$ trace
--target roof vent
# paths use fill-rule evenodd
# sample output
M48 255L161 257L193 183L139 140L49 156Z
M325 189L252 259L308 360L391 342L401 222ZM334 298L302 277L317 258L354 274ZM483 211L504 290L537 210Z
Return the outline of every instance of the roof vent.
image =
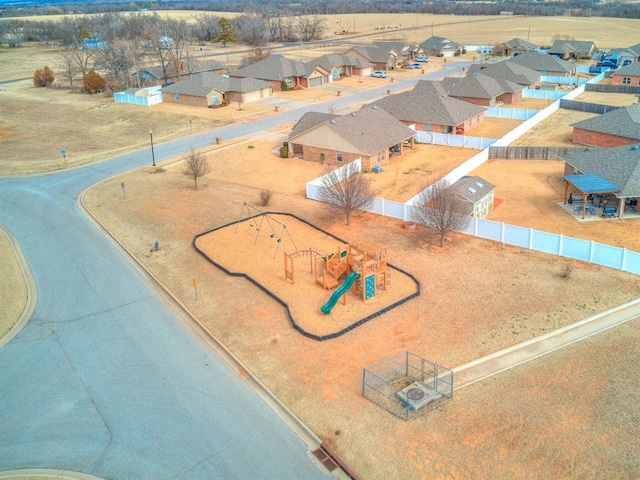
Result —
M356 113L355 112L351 112L351 116L355 117L356 115Z
M330 122L330 123L335 124L336 124L335 120L331 119Z

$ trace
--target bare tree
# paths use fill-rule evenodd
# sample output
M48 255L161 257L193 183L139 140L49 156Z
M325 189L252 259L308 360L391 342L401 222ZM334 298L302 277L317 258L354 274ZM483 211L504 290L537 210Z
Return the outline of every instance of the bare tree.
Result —
M232 23L235 29L235 35L238 41L255 48L263 48L269 43L269 31L265 19L252 14L246 14L233 19Z
M469 204L464 201L458 194L449 189L449 182L445 179L441 179L424 189L418 196L417 204L414 205L413 216L416 221L429 227L433 228L438 232L440 239L440 246L444 245L445 236L450 232L464 229L471 221Z
M198 178L207 174L210 170L208 161L202 153L195 151L192 146L186 160L184 174L193 178L194 180L194 190L198 188L197 184Z
M67 49L62 51L58 54L58 59L60 67L68 81L70 86L73 86L73 78L79 71L78 67L77 67L75 62L73 53L71 49Z
M372 204L374 199L374 195L369 183L362 172L361 172L353 161L340 169L330 170L323 178L323 185L319 190L319 198L323 201L334 205L340 209L346 216L346 225L350 225L351 214L356 211L360 211L364 210Z
M326 28L326 23L323 17L317 15L299 16L297 20L296 28L299 34L300 41L307 42L319 40L322 38Z
M220 28L218 24L220 17L216 15L207 13L203 13L195 16L195 23L193 26L194 35L199 40L209 42L218 35Z

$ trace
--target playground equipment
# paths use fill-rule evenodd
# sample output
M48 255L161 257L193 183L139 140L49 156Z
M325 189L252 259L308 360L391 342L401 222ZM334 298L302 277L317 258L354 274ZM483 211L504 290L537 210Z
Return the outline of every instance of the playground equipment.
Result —
M351 272L347 277L344 282L331 296L327 303L321 307L321 311L326 314L329 314L339 299L339 298L344 296L351 288L353 284L356 280L360 278L360 274L356 272Z
M255 245L262 230L265 219L270 232L268 237L276 241L276 248L274 252L273 258L275 258L285 233L292 244L294 248L296 248L295 244L284 223L280 222L272 217L267 213L250 204L244 202L243 206L234 231L236 233L240 223L240 219L245 218L249 220L249 226L256 229L256 235L254 241L254 245ZM244 215L247 211L251 213L248 215ZM280 231L278 232L274 226Z
M390 272L387 265L385 249L372 253L356 245L347 244L339 246L337 252L324 256L315 256L314 261L316 282L325 289L331 289L339 287L342 275L347 275L347 278L321 310L328 314L341 296L346 304L346 293L354 286L356 293L360 292L364 301L375 297L377 288L386 289L390 282Z
M285 278L291 280L292 284L295 284L295 259L308 256L310 259L310 272L313 273L314 271L314 258L324 256L320 253L310 248L306 250L298 250L290 254L284 251Z

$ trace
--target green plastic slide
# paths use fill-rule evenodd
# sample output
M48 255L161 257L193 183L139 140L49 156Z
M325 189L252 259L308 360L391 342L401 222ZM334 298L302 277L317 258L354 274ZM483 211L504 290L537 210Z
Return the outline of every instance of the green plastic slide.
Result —
M351 272L345 280L343 284L336 289L331 296L327 303L321 307L321 311L325 314L329 314L338 301L341 296L349 291L353 284L361 275L356 272Z

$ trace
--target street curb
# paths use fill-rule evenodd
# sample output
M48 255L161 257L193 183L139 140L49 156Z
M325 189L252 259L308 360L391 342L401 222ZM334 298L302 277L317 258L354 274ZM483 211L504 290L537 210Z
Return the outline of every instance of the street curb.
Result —
M0 224L0 228L6 235L10 244L26 285L27 294L27 298L25 306L20 316L15 324L11 327L7 333L0 338L0 348L10 342L22 329L30 319L35 309L37 302L37 289L27 262L16 240L7 228Z
M16 470L0 472L0 479L12 479L27 480L32 477L43 478L49 478L63 480L103 480L102 478L87 474L67 470L45 469L26 469L24 470Z
M337 469L330 473L322 465L311 453L321 447L323 443L321 439L253 374L218 338L211 334L201 322L189 311L187 307L164 286L133 254L88 208L84 202L85 194L92 188L102 183L122 175L120 174L103 180L87 188L78 196L77 203L79 207L111 240L123 253L131 259L134 266L156 284L170 301L184 313L193 323L197 328L199 334L208 342L215 352L233 368L235 369L239 376L245 380L272 410L282 418L307 447L307 455L318 467L325 474L336 478L345 479L349 478L343 470Z

